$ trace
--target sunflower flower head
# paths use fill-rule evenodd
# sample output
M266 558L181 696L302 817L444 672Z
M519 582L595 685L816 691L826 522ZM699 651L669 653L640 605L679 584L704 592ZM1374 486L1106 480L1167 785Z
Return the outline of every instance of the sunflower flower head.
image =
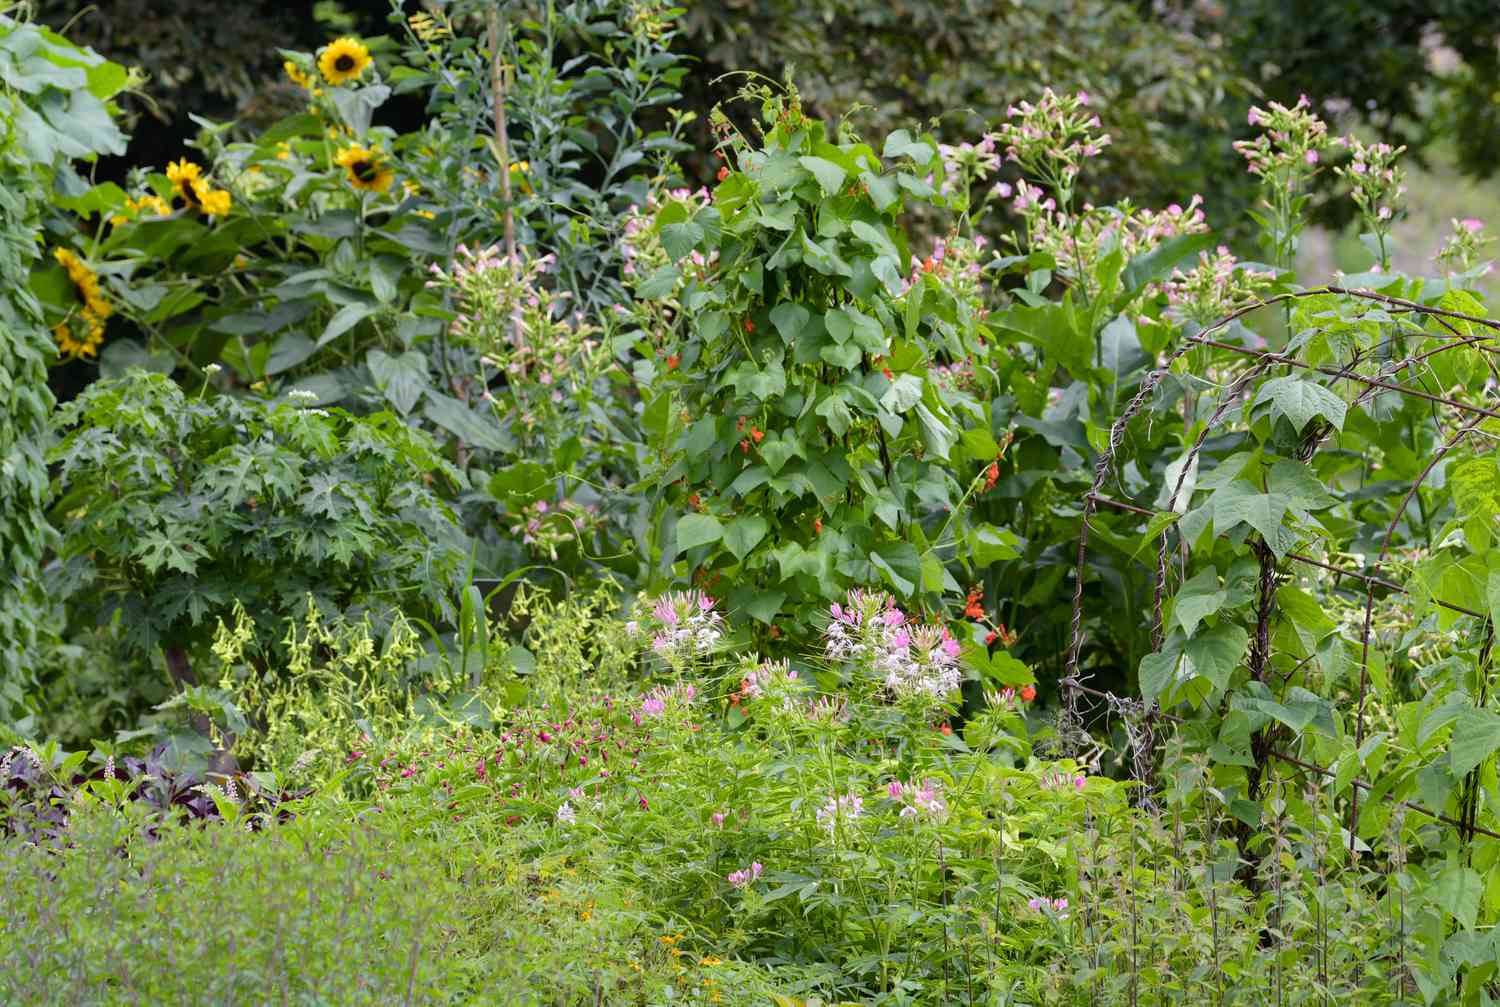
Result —
M347 179L353 187L360 190L383 193L389 189L394 179L394 173L384 161L378 148L372 149L357 145L342 149L335 158L336 163L345 169Z
M206 215L221 217L227 215L232 204L231 194L226 191L214 189L208 179L204 177L200 166L185 159L167 165L167 175L174 187L176 194L190 207Z
M206 215L222 217L228 215L232 202L231 194L225 190L214 190L205 182L199 182L194 184L194 192L198 199L197 206Z
M367 48L356 39L344 37L336 40L325 47L319 57L318 68L330 85L339 86L359 78L372 61Z
M198 181L202 174L202 167L183 158L177 161L167 165L166 172L168 178L176 189L179 196L192 203L192 197L190 191L194 182Z
M105 322L115 312L111 303L104 297L97 274L71 250L61 247L54 249L54 258L62 266L77 290L83 304L77 315L77 324L73 324L72 315L53 327L53 333L62 354L72 358L96 356L98 347L103 341Z
M312 90L315 83L314 77L300 67L297 63L291 60L286 60L283 64L284 71L292 83L306 90Z

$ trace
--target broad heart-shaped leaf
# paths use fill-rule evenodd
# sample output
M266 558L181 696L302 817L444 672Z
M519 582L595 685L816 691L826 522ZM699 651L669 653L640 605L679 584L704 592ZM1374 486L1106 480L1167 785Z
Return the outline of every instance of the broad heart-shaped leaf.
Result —
M1166 640L1161 651L1147 655L1141 660L1138 671L1138 685L1143 698L1149 701L1161 696L1178 681L1178 667L1182 659L1182 646L1185 641L1180 633L1173 632Z
M844 168L826 159L814 156L802 156L797 159L802 166L812 172L819 184L824 196L835 196L842 187L847 174Z
M727 376L728 382L734 385L739 394L749 394L762 401L772 397L784 396L786 389L786 376L780 359L772 359L763 370L758 368L751 362L747 361L741 363L731 370Z
M816 414L827 420L829 431L836 437L842 437L852 425L852 414L841 392L837 389L831 389L815 409Z
M1464 928L1472 928L1476 922L1481 896L1485 887L1484 881L1475 869L1458 864L1452 864L1446 868L1429 891L1433 904L1460 923Z
M771 321L784 341L789 345L793 344L812 316L807 308L792 302L782 302L771 310L769 316Z
M366 363L379 389L403 417L410 413L428 386L427 355L414 350L408 351L396 358L378 349L374 349L367 355Z
M674 261L679 261L691 253L704 236L703 228L695 222L688 222L669 224L662 227L660 235L662 245Z
M978 525L969 533L969 542L975 567L985 567L995 562L1017 558L1020 554L1017 548L1019 540L1014 532L987 523Z
M898 129L888 135L883 146L882 156L888 159L908 157L920 165L925 165L930 162L935 152L931 144L924 140L914 140L907 129Z
M337 338L376 311L375 306L359 302L355 302L342 307L332 316L316 344L319 349Z
M921 577L921 563L916 548L908 542L882 544L870 552L869 561L886 576L887 580L900 596L907 597L914 592Z
M1248 524L1261 534L1266 543L1280 559L1296 545L1296 535L1283 524L1289 502L1285 494L1261 493L1248 483L1236 480L1215 491L1210 499L1215 529L1220 533L1227 532L1240 523Z
M725 544L738 560L742 560L754 547L762 541L768 532L769 525L766 519L758 515L748 515L737 518L731 522L724 533ZM679 536L681 527L679 522Z
M676 530L677 544L679 551L684 551L720 540L724 533L724 529L721 523L711 515L690 513L683 516L678 520Z
M1211 567L1200 572L1181 586L1175 599L1173 609L1173 619L1190 638L1203 619L1218 612L1225 600L1226 594L1220 587L1217 572Z
M1185 647L1185 656L1190 663L1192 675L1205 677L1218 691L1228 687L1230 677L1245 655L1249 641L1248 631L1236 624L1222 623L1188 640Z
M822 347L819 352L820 358L833 365L845 370L853 370L859 363L862 358L862 354L858 346L852 343L841 345L835 344Z
M952 445L956 442L958 435L950 426L928 409L925 404L918 403L916 409L924 445L927 451L940 460L948 461Z
M889 411L898 414L906 412L921 401L923 393L923 381L914 374L901 374L896 377L880 399L880 404Z
M1278 700L1263 683L1251 681L1245 684L1244 693L1233 696L1232 707L1247 717L1250 730L1257 730L1272 718L1299 733L1310 727L1331 737L1337 733L1333 715L1330 701L1299 687L1291 687L1283 700Z
M1139 669L1139 685L1144 699L1155 699L1169 692L1176 685L1188 683L1200 677L1217 690L1226 689L1231 675L1242 659L1248 646L1249 635L1243 627L1227 622L1188 639L1175 629L1165 641L1162 651L1149 655L1142 659Z
M1254 405L1270 402L1272 423L1279 416L1285 416L1299 434L1314 417L1322 416L1338 429L1342 429L1348 405L1336 394L1323 385L1293 376L1284 376L1268 380L1260 389Z
M1470 708L1462 711L1456 719L1449 747L1450 764L1451 770L1456 777L1462 777L1481 763L1500 748L1500 716L1489 710Z
M482 416L472 410L462 400L428 389L424 415L434 423L472 445L494 451L504 451L514 449L515 445L509 434L500 427L489 414Z

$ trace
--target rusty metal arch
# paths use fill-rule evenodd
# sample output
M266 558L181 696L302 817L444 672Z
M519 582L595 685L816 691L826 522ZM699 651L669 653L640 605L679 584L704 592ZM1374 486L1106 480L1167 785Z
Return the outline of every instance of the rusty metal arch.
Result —
M1100 506L1150 516L1156 512L1103 494L1128 427L1152 399L1177 360L1196 347L1210 347L1238 354L1252 363L1229 384L1216 409L1184 457L1166 507L1173 510L1187 474L1214 429L1260 376L1278 366L1303 369L1364 386L1350 406L1357 408L1382 391L1428 400L1463 421L1408 489L1387 526L1378 556L1366 570L1350 570L1292 551L1284 560L1311 566L1364 585L1365 609L1360 641L1360 677L1355 717L1356 749L1363 744L1365 707L1369 685L1369 653L1372 615L1377 589L1405 593L1406 587L1381 575L1395 532L1417 492L1435 466L1487 419L1500 419L1500 412L1387 380L1440 353L1466 346L1500 357L1500 322L1366 290L1326 286L1256 301L1229 314L1191 336L1143 379L1136 393L1111 426L1108 441L1095 466L1091 487L1084 497L1075 566L1069 644L1061 687L1063 702L1062 723L1064 739L1085 737L1079 710L1084 695L1101 699L1114 711L1135 710L1142 720L1141 733L1132 738L1133 777L1149 785L1154 759L1155 723L1183 721L1158 707L1089 687L1078 669L1084 642L1083 611L1091 521ZM1236 320L1273 305L1331 294L1379 304L1393 315L1421 316L1445 327L1452 339L1433 349L1384 363L1374 377L1355 370L1366 361L1358 352L1342 368L1311 364L1292 355L1243 347L1214 338ZM1269 658L1269 628L1274 609L1275 564L1262 544L1261 598L1249 660L1256 678ZM1399 806L1460 829L1464 836L1485 835L1500 840L1500 833L1476 826L1477 796L1466 782L1460 820L1412 802L1394 801ZM1171 528L1162 530L1154 572L1152 643L1158 649L1164 641L1163 602L1167 589ZM1437 605L1483 620L1486 639L1480 658L1481 666L1489 662L1494 638L1494 622L1484 613L1436 598ZM1261 754L1314 774L1332 778L1334 771L1269 748ZM1357 774L1352 785L1348 826L1352 847L1361 791L1374 787ZM1329 432L1324 428L1302 444L1301 461L1310 461ZM1454 322L1486 330L1478 335L1461 333ZM1187 544L1180 544L1185 565Z

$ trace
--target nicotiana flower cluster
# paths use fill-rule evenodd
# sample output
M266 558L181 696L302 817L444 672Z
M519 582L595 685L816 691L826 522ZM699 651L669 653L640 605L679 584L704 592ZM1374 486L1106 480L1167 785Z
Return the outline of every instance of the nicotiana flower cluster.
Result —
M1476 218L1467 218L1460 220L1452 220L1452 232L1436 254L1435 259L1450 276L1455 273L1466 273L1478 267L1480 258L1487 246L1493 243L1494 239L1484 235L1484 222ZM1482 274L1488 274L1491 269L1490 263L1484 263Z
M1168 302L1166 316L1173 320L1207 326L1240 307L1253 303L1274 280L1275 272L1268 270L1259 270L1239 262L1226 246L1221 245L1213 253L1201 252L1196 267L1186 272L1178 268L1161 285Z
M1160 211L1134 207L1128 200L1111 207L1097 207L1087 204L1076 214L1058 211L1052 200L1038 198L1040 191L1022 181L1014 206L1025 222L1026 236L1014 238L1018 248L1043 251L1051 256L1062 274L1078 278L1088 275L1087 266L1117 248L1128 261L1151 251L1167 240L1176 236L1207 233L1209 229L1202 207L1202 196L1194 194L1185 206L1175 203Z
M534 423L533 408L561 403L591 379L592 369L600 357L599 327L588 321L580 310L570 310L571 293L548 288L545 276L556 260L551 254L533 258L522 252L511 258L497 247L473 248L459 244L451 271L432 263L427 287L451 290L457 297L458 312L449 329L453 338L478 350L486 364L502 373L522 406L522 423Z
M1399 210L1399 202L1406 192L1404 184L1405 172L1396 162L1406 149L1405 145L1397 148L1382 142L1367 144L1351 136L1333 140L1334 145L1348 148L1351 154L1350 164L1336 168L1335 172L1352 186L1351 197L1363 214L1379 221L1390 221Z
M938 144L938 152L943 171L941 182L929 174L928 182L935 185L942 196L959 200L959 211L969 208L973 187L999 171L1004 160L998 147L999 133L987 133L976 142L963 142L956 145ZM1005 189L992 188L987 195L1005 195Z
M595 505L580 503L566 498L556 503L539 500L522 508L517 520L510 528L511 535L520 536L521 542L539 555L545 555L555 562L558 558L558 548L585 535L599 526L602 520Z
M650 648L675 670L682 670L712 654L724 634L724 617L716 610L714 599L698 590L665 594L651 603L645 627L639 618L627 623L627 632L632 636L650 635Z
M825 634L825 655L832 661L854 665L881 681L885 689L898 699L917 697L940 701L958 689L961 680L958 665L960 646L944 626L914 625L889 595L855 589L849 593L846 605L832 604Z
M997 133L998 142L1004 145L1007 158L1018 165L1025 174L1049 183L1065 206L1070 202L1073 186L1085 160L1098 155L1110 142L1110 136L1102 131L1102 122L1090 106L1090 96L1082 91L1072 94L1060 94L1047 87L1036 103L1021 101L1007 109L1008 120Z
M1311 109L1311 101L1303 94L1294 106L1288 107L1276 102L1269 102L1266 108L1252 107L1248 114L1249 125L1263 127L1264 133L1252 140L1236 141L1233 146L1247 161L1248 170L1287 191L1292 191L1315 172L1321 159L1321 153L1329 144L1326 125Z

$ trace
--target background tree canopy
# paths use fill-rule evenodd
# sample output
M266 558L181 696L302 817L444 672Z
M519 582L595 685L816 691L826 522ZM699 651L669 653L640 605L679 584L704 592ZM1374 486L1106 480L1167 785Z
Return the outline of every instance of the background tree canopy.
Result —
M831 117L847 115L857 131L878 135L898 126L938 120L936 134L954 143L977 136L1040 81L1089 92L1114 140L1088 194L1101 203L1128 194L1144 205L1162 205L1201 192L1210 220L1220 226L1240 220L1254 190L1226 138L1244 129L1241 110L1251 97L1292 103L1305 92L1329 110L1366 123L1421 158L1438 144L1468 174L1488 178L1500 162L1500 75L1493 6L1488 0L1344 0L1340 2L1249 0L1230 5L1196 0L910 0L875 5L854 0L706 0L683 13L677 48L697 64L684 88L685 106L703 112L732 95L744 72L795 78L811 111ZM277 49L312 49L333 32L374 37L384 34L391 9L387 0L327 0L301 5L249 0L204 17L140 0L102 0L82 10L61 0L37 0L38 20L62 28L118 63L140 67L151 77L150 99L127 98L133 140L128 156L100 168L106 176L121 177L128 165L161 163L199 128L189 116L258 127L296 107L299 91L281 74ZM394 101L381 110L386 122L400 126L421 116L417 103ZM686 165L707 179L716 166L689 158ZM1339 224L1347 206L1327 210Z

